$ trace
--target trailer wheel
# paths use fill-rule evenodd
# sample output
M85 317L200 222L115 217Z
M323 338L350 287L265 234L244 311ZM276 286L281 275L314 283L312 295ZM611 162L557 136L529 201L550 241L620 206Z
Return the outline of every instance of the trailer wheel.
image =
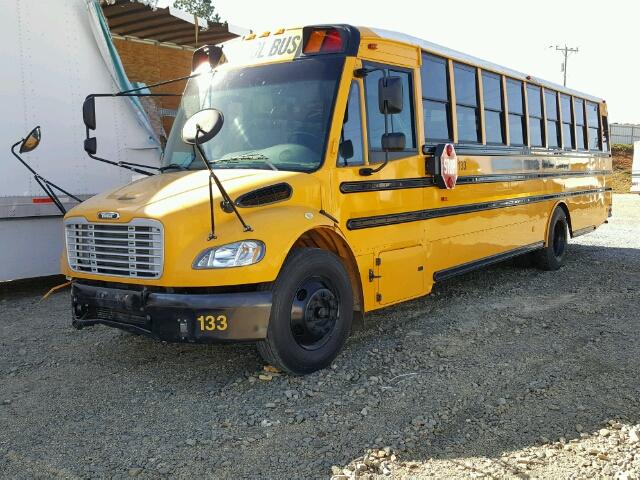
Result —
M556 208L552 216L549 227L547 242L547 246L535 253L534 258L536 264L540 269L550 271L558 270L563 264L565 259L568 241L568 224L566 214L562 208Z
M315 248L298 248L291 252L273 286L273 301L269 325L266 339L257 343L258 350L265 361L286 372L299 375L309 373L327 367L336 357L342 349L351 330L353 311L353 295L347 271L339 258L330 252Z

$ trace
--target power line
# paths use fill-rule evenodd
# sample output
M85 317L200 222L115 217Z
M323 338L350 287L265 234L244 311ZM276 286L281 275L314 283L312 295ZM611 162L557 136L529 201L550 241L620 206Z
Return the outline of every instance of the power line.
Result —
M564 74L563 84L566 88L567 80L567 63L569 54L574 53L579 53L579 47L574 48L570 48L565 43L565 47L561 47L557 45L555 47L556 51L562 52L564 57L564 61L562 65L562 70Z

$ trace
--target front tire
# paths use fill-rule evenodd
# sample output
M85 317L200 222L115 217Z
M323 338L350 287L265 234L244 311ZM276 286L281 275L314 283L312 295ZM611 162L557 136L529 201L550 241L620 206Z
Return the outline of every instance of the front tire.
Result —
M335 254L316 248L297 248L290 253L273 286L273 300L269 326L266 339L257 343L258 351L265 361L288 373L300 375L307 374L326 367L335 359L343 347L351 330L353 311L353 294L348 274L342 261Z
M543 270L552 271L558 270L564 262L566 255L568 240L568 224L566 215L563 209L559 207L555 209L550 222L546 247L536 252L534 258L537 267Z

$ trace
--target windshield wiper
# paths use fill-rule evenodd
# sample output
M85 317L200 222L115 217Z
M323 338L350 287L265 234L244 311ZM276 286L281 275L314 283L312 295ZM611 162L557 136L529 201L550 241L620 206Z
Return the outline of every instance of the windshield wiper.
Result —
M188 167L174 163L172 163L170 164L159 168L160 173L161 172L163 172L167 170L173 169L184 170L188 170Z
M262 161L273 170L278 171L277 167L270 161L270 158L262 154L256 152L254 153L248 153L235 156L227 157L215 160L210 163L214 164L218 163L223 164L227 163L230 164L236 164L246 160L260 160Z

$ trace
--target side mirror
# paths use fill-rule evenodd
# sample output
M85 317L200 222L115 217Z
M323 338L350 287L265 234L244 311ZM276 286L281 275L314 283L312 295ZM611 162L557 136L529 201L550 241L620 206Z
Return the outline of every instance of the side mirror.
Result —
M90 155L95 155L97 151L97 141L96 137L90 137L85 139L84 144L84 151Z
M24 153L29 152L35 149L39 145L41 138L41 131L39 126L36 126L22 141L19 151L20 153Z
M85 99L83 106L83 120L86 127L91 130L95 130L96 128L95 100L96 97L90 96Z
M200 144L205 143L215 137L222 127L224 122L223 114L219 111L213 108L209 108L198 111L185 121L182 131L182 141L188 144Z
M339 146L339 151L341 158L347 160L353 157L354 155L354 148L352 140L348 139L341 142Z
M404 151L406 143L406 138L404 133L398 132L393 133L387 133L382 135L381 142L382 149L385 151Z
M383 114L396 114L402 112L403 108L403 87L401 77L397 76L381 77L378 82L378 89L379 111Z
M196 71L203 64L208 64L209 68L213 69L214 68L223 61L223 51L221 47L213 45L206 45L194 51L192 59L192 71Z

